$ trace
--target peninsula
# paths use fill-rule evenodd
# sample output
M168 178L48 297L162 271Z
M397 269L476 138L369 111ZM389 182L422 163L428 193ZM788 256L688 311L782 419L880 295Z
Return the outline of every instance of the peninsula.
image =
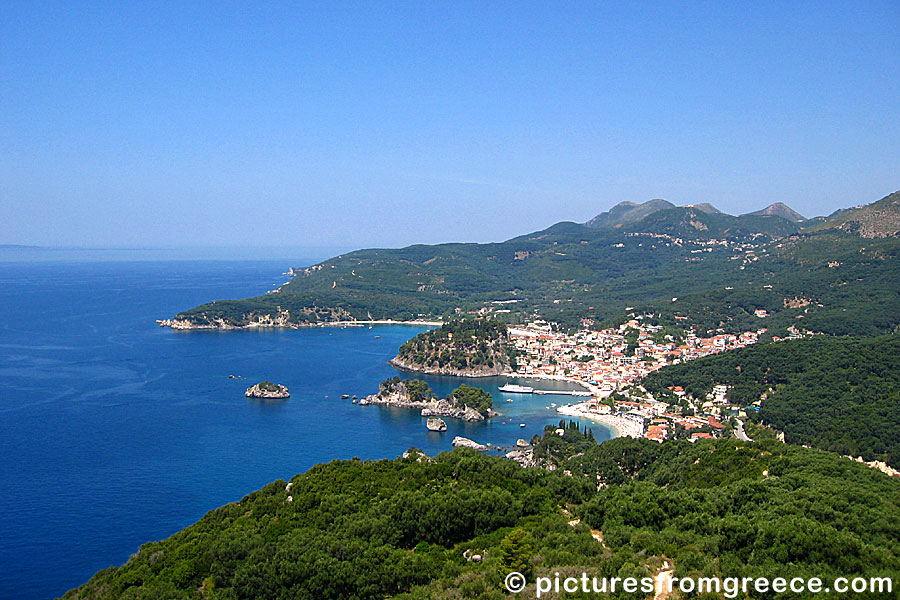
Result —
M622 321L633 308L656 316L664 324L733 334L745 331L758 319L755 310L765 310L770 333L785 336L791 327L833 335L877 335L893 332L900 324L896 303L896 257L900 243L900 191L868 205L841 210L830 216L799 220L799 214L774 205L752 214L731 216L704 205L676 206L660 200L637 205L627 201L585 223L563 222L498 243L417 245L396 249L365 249L343 254L303 268L289 268L286 282L263 295L242 299L217 299L157 321L162 326L177 329L255 330L259 328L300 328L329 323L444 321L454 317L489 316L515 324L539 317L569 330L584 326L602 328Z
M506 323L492 318L465 318L447 322L436 329L421 333L401 346L396 357L390 361L391 365L402 370L419 373L471 377L483 377L514 373L516 350L510 339Z

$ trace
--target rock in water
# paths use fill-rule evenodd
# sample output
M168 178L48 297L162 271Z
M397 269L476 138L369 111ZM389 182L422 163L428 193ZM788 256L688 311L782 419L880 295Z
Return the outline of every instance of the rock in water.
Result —
M426 420L426 426L429 431L442 432L447 430L447 425L445 421L440 418L431 417Z
M525 448L530 447L530 443L527 441L521 438L519 438L516 443L517 447L521 448Z
M264 381L248 388L245 394L246 397L271 399L280 399L289 398L290 396L287 386L273 383L269 381Z
M451 443L455 447L464 447L473 449L479 451L483 452L488 450L487 447L474 441L470 439L459 436L456 436Z

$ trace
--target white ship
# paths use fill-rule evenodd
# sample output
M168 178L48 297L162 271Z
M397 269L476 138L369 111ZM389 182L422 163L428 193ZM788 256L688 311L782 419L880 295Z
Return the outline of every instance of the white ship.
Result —
M509 393L523 393L527 394L535 392L533 387L516 385L507 383L503 386L499 388L499 391Z

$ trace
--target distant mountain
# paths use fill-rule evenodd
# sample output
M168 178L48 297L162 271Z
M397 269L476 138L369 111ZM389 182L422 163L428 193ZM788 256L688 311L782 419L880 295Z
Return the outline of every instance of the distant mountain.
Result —
M711 215L727 215L709 203L701 203L678 207L672 203L662 199L654 199L640 204L628 201L622 202L614 206L607 212L601 213L584 224L593 228L619 228L640 222L646 218L657 213L677 208L687 208Z
M794 222L799 222L806 221L805 217L785 204L780 202L776 202L763 209L748 213L746 215L761 216L778 216Z
M675 208L674 204L662 199L654 199L640 204L628 201L622 202L613 207L607 212L601 213L584 224L590 227L596 228L619 227L628 224L637 222L658 211Z
M367 249L344 254L302 269L293 268L291 281L262 296L240 300L218 300L182 312L159 324L181 329L209 328L306 327L330 321L439 318L495 310L512 322L536 315L575 328L585 319L595 323L619 324L631 308L653 314L665 325L696 327L698 331L723 330L733 333L764 327L783 336L789 327L840 335L872 335L900 328L900 236L885 235L900 228L900 193L868 206L841 212L810 228L776 215L731 215L707 212L698 207L671 207L653 211L639 221L613 226L592 227L568 221L499 243L419 245L398 249ZM642 205L624 204L606 215L605 222L620 221ZM761 308L769 314L764 323L754 313Z
M701 203L697 204L686 205L685 208L693 208L703 212L707 214L728 214L721 211L711 204L709 203Z
M865 238L876 238L896 236L900 235L900 190L878 201L867 205L837 211L825 219L808 228L809 231L819 231L831 229L837 229L858 234Z
M796 233L800 230L796 224L779 216L744 215L737 217L722 212L707 204L678 207L653 213L640 221L624 226L624 230L643 233L666 234L690 239L705 238L726 238L731 239L761 235L780 237Z

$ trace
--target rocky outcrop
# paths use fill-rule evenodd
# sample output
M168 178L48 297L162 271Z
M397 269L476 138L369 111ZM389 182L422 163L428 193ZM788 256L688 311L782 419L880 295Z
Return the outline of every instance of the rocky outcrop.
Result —
M432 417L427 419L426 424L426 428L430 431L438 432L442 432L447 430L447 425L445 421L440 418Z
M441 417L458 419L469 422L480 422L497 415L495 411L488 411L487 416L468 407L459 407L444 399L434 399L425 401L413 400L406 394L401 391L388 394L380 394L367 396L359 401L359 405L379 405L420 410L423 417Z
M891 467L884 462L875 460L871 461L865 461L862 456L856 457L848 456L847 458L866 465L874 469L878 470L887 475L893 477L900 477L900 471Z
M497 413L490 411L485 415L469 407L460 407L445 399L439 399L421 410L421 415L428 417L443 417L454 418L469 422L474 422L483 421L489 417L496 416Z
M415 373L439 375L465 377L488 377L515 373L508 364L495 363L493 367L489 367L485 365L473 368L456 369L450 366L437 367L432 365L421 365L404 359L399 356L394 357L388 363L401 370Z
M463 447L473 449L482 452L488 451L488 447L482 444L476 442L470 439L460 436L456 436L452 442L453 447Z
M196 323L187 319L182 319L174 318L170 319L157 320L156 323L161 327L168 327L177 330L215 329L234 329L238 327L227 324L221 319L214 323L203 323L205 324Z
M247 388L245 395L247 397L269 399L283 399L291 397L286 386L273 383L268 381L264 381Z
M181 313L170 319L163 319L155 321L161 327L167 327L178 330L234 330L268 328L300 329L335 324L352 323L357 320L346 310L342 308L321 309L306 307L301 307L294 312L280 307L276 310L260 310L242 314L239 319L225 319L214 307L207 311L193 311L189 313Z
M202 319L194 319L185 317L159 320L155 321L161 327L167 327L178 330L202 330L206 329L225 330L263 328L285 328L296 329L304 326L291 321L291 313L287 310L281 310L274 314L268 313L253 313L246 315L240 324L236 324L225 321L222 317L210 317L204 314Z
M429 388L425 394L412 396L407 384L417 383L423 385L415 380L399 381L399 377L381 383L378 394L367 396L359 401L359 405L378 405L419 410L421 415L425 417L438 417L458 419L469 422L480 422L497 415L495 411L489 409L484 412L480 412L466 405L447 399L439 399L433 396Z
M403 453L400 458L404 459L411 458L420 463L425 462L431 462L431 458L427 454L420 450L413 447Z
M535 457L533 447L520 447L519 449L511 451L505 454L505 458L513 461L523 467L536 467L543 468L547 470L556 470L556 466L551 461L543 460Z

